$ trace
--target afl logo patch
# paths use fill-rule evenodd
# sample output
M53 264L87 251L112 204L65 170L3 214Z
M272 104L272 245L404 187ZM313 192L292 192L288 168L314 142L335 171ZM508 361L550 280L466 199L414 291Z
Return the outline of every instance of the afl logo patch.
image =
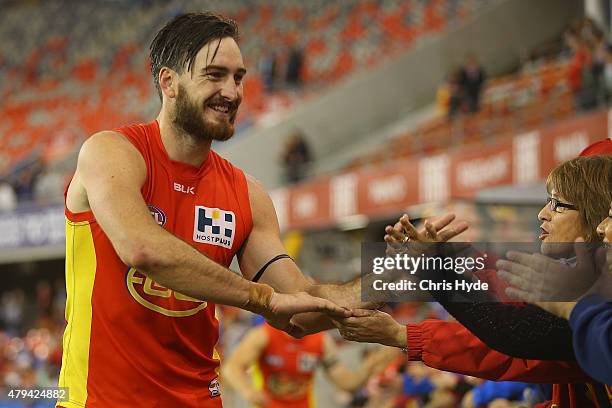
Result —
M165 225L166 221L166 217L164 213L158 208L150 204L149 203L148 208L150 213L158 224L159 225L163 227Z
M156 283L142 273L130 267L126 275L126 282L127 288L132 297L141 305L153 311L169 317L184 317L194 315L207 306L206 302L195 299L164 287Z

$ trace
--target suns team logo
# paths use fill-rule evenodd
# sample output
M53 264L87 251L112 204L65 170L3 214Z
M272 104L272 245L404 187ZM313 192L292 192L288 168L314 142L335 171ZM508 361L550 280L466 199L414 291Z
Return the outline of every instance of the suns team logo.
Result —
M217 208L211 208L203 206L195 206L195 213L193 240L197 242L209 244L231 249L235 235L236 225L236 217L233 212Z
M129 291L133 298L141 305L151 310L170 317L182 317L191 316L206 308L207 303L190 297L159 285L142 273L130 267L126 275L126 284Z

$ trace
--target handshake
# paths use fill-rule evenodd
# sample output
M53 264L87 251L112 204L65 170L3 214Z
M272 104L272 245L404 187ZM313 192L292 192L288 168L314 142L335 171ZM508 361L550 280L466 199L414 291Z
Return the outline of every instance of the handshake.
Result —
M402 348L406 348L406 329L389 315L381 311L358 308L351 309L342 307L330 300L303 292L291 294L276 293L270 286L257 283L251 283L248 303L243 308L261 315L275 328L282 330L295 337L301 337L314 331L336 327L345 339L354 341L375 343ZM464 232L468 227L467 223L461 222L454 225L450 225L455 219L454 215L450 214L435 220L425 222L423 229L417 230L405 214L395 225L386 227L384 240L388 243L388 253L401 249L402 244L408 241L424 243L444 242ZM313 330L312 320L303 314L317 312L327 316L326 324L320 325ZM336 298L333 296L324 296L328 298ZM352 293L360 293L359 289Z
M302 292L291 294L283 294L274 292L272 288L267 285L256 283L252 283L250 288L249 301L245 308L255 313L261 314L273 327L282 330L295 337L302 337L308 332L299 322L299 314L311 312L321 313L330 318L334 325L345 339L354 341L375 343L402 348L406 347L406 332L405 327L399 324L388 314L377 310L351 309L342 307L331 301Z

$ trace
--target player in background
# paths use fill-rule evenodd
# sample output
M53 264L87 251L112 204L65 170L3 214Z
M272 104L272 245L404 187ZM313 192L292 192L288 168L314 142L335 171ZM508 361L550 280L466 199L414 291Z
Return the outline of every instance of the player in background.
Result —
M328 333L318 333L297 339L280 330L275 329L268 324L264 324L250 330L222 366L223 379L234 388L250 404L264 408L283 408L289 406L293 408L308 408L314 406L313 383L316 368L321 366L330 382L343 391L353 392L362 386L371 376L384 369L397 355L393 348L382 347L372 351L357 370L350 370L337 359L337 345ZM261 373L263 381L263 390L256 389L246 372L255 364Z

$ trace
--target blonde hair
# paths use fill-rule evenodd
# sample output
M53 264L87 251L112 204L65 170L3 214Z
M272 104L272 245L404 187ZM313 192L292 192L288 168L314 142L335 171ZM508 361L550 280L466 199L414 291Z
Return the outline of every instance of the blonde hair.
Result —
M583 238L587 241L599 241L600 239L596 231L598 224L608 216L609 207L612 200L612 156L592 156L590 157L579 157L565 162L552 170L547 179L546 183L549 193L553 188L561 196L577 207L582 221L589 231L588 236Z

